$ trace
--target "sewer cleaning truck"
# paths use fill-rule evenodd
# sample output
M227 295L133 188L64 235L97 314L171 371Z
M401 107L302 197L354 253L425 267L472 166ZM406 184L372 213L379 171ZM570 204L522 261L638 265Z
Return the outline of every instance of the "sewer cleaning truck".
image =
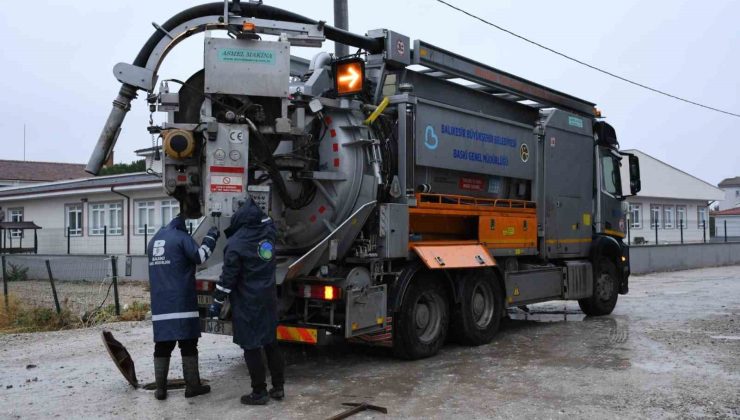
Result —
M248 195L273 219L279 233L276 249L280 323L277 333L279 340L317 345L339 340L391 347L397 356L413 360L434 355L448 338L474 346L492 341L508 308L552 300L577 300L586 316L611 314L619 294L627 294L630 262L625 236L625 197L640 190L638 158L620 151L615 129L603 119L593 103L532 82L423 41L386 29L374 29L361 36L267 4L231 2L208 3L185 10L158 25L132 63L117 63L113 74L122 85L86 170L95 175L112 150L131 102L140 93L152 111L166 113L166 122L147 128L162 144L162 188L179 202L183 216L204 219L194 235L198 241L212 225L227 228L230 217ZM186 80L160 78L158 71L164 59L183 39L205 32L201 69ZM203 332L231 334L230 321L205 317L220 270L221 251L217 250L208 267L197 274ZM309 61L290 54L295 47L320 48L327 39L353 47L357 53L340 57L319 50ZM622 186L622 170L630 185Z

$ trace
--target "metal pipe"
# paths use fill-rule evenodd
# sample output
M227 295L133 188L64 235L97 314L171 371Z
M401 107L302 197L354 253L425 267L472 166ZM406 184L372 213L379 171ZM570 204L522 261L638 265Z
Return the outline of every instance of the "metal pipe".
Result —
M339 29L348 30L348 7L347 0L334 0L334 26ZM335 54L337 57L341 57L349 55L349 46L335 41Z
M130 109L130 103L136 96L136 88L127 84L123 84L116 98L113 102L113 106L96 145L85 169L90 174L97 175L104 164L110 155L114 147L120 132L123 121L127 113Z

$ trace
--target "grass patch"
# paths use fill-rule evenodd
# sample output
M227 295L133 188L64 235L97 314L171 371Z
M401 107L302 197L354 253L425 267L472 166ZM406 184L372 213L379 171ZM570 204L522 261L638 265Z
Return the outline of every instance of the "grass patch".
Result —
M53 308L33 307L27 307L20 304L16 298L9 296L8 305L6 306L4 300L0 304L0 333L17 333L28 332L51 331L69 328L75 324L74 317L69 310L63 310L59 315Z
M0 299L0 333L19 333L49 331L89 327L104 323L122 321L139 321L145 319L150 309L150 305L146 303L134 302L121 308L121 316L115 316L115 308L113 304L105 306L96 311L78 316L73 315L71 311L65 307L58 315L54 308L36 307L31 307L21 304L14 296L10 296L7 307L4 300Z

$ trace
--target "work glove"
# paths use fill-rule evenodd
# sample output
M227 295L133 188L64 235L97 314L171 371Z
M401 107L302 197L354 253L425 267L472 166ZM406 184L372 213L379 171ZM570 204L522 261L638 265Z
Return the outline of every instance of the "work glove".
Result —
M219 318L225 299L228 297L228 293L224 292L218 285L217 288L213 293L213 303L209 305L208 312L208 317L213 318Z
M212 253L215 248L217 240L220 236L220 232L216 226L210 228L206 235L203 239L202 246L206 246Z
M223 306L223 302L218 302L214 300L214 302L209 305L208 310L208 314L207 314L209 318L219 318Z

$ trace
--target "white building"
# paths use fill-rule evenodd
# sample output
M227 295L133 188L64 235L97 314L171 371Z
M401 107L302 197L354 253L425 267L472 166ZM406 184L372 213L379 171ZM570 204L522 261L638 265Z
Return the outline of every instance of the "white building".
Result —
M718 184L719 188L724 191L724 198L718 201L717 205L717 209L721 211L740 207L740 176L737 177L725 179Z
M716 236L717 240L724 241L725 232L725 228L728 241L731 240L736 241L740 240L740 205L739 207L719 211L711 213L715 222Z
M179 202L165 194L159 176L143 172L36 184L0 189L0 211L7 221L32 221L42 228L38 232L38 254L97 254L144 255L147 242L156 231L179 213ZM25 238L21 231L5 231L5 245L14 245L32 246L33 238ZM154 159L154 149L144 149L136 153L146 158L146 167L158 172L162 169L160 162ZM197 228L198 220L188 221L193 229ZM85 165L75 165L81 172Z
M704 223L706 227L706 240L710 241L709 204L724 197L724 192L708 183L638 150L628 150L624 152L636 154L640 161L641 183L642 188L638 195L627 199L629 204L628 225L631 244L655 244L656 228L659 243L680 243L682 233L684 242L700 242L704 240ZM623 190L627 195L629 188L628 171L623 170Z

